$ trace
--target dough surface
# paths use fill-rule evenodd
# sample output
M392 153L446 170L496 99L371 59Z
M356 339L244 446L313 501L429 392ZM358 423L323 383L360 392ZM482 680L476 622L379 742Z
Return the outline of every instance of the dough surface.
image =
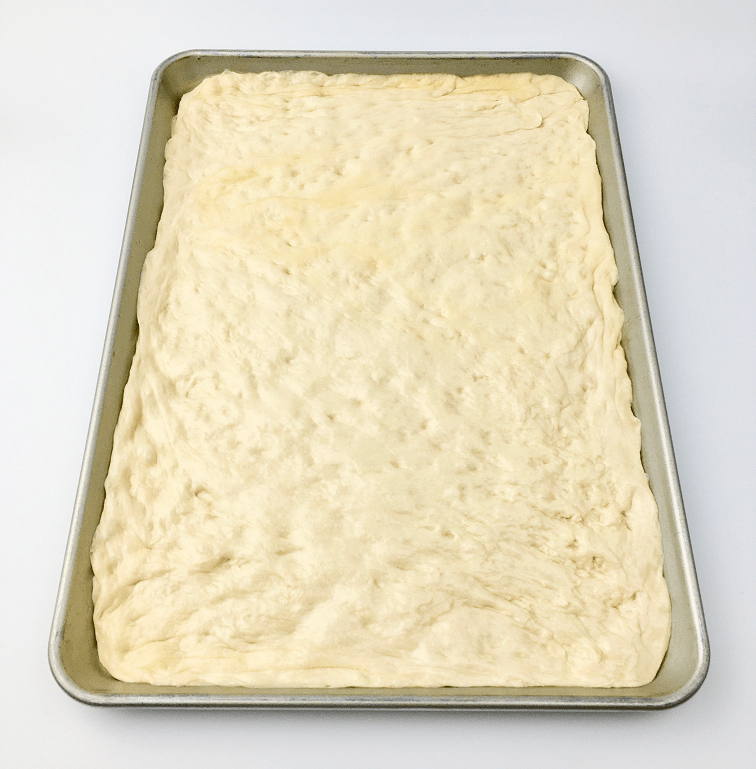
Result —
M657 511L640 459L640 425L631 410L631 387L620 339L623 316L612 294L618 270L604 225L594 143L586 131L588 106L573 86L554 76L340 75L297 73L225 74L207 79L183 98L166 151L165 204L154 249L145 262L138 304L139 339L115 437L102 518L93 543L95 622L100 661L118 679L166 685L208 684L252 686L636 686L653 679L667 647L670 623Z

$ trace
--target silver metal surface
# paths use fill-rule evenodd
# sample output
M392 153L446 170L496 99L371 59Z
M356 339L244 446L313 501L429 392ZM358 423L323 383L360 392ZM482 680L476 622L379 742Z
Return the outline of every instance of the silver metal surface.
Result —
M153 76L93 411L49 644L50 665L57 681L68 694L88 704L164 707L326 708L589 709L659 709L682 703L700 687L709 666L709 649L652 337L609 83L603 70L585 57L567 53L370 53L195 51L176 55L162 64ZM244 73L277 70L315 70L327 73L453 73L461 76L505 72L528 72L557 75L574 84L590 104L589 132L596 142L598 163L603 183L604 218L615 252L620 275L615 294L625 314L623 341L634 392L633 409L642 422L642 459L660 510L665 573L672 600L672 631L669 649L656 679L643 687L608 689L540 687L520 688L350 689L254 689L217 687L164 687L118 682L99 664L94 635L90 546L101 513L114 431L137 338L136 302L142 264L154 241L163 201L162 178L165 147L180 98L204 78L227 69Z

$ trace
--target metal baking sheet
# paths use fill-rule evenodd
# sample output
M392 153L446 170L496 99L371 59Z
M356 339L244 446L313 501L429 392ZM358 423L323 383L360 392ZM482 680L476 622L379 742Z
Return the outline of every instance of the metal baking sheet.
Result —
M167 59L156 71L152 80L105 346L49 644L49 661L56 680L68 694L88 704L162 707L500 709L661 709L681 703L698 690L708 670L709 648L652 337L609 83L604 71L588 58L568 53L407 53L191 51ZM228 70L243 72L278 70L315 70L327 73L449 73L460 75L524 72L557 75L574 84L590 104L589 132L595 140L603 188L604 217L620 272L615 295L625 314L623 341L634 392L633 409L642 422L642 459L659 506L665 571L672 602L672 631L669 649L656 678L643 687L606 689L560 687L393 689L359 688L331 689L250 689L213 686L165 687L117 681L99 663L94 635L90 546L102 509L113 436L136 343L136 301L142 265L147 252L152 248L162 207L164 150L180 98L204 78Z

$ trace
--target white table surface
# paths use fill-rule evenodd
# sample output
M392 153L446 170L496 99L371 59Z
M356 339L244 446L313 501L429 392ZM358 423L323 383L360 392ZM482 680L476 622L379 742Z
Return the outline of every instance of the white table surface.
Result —
M0 200L0 357L2 521L0 662L4 692L0 702L0 764L9 767L200 767L213 766L454 767L756 767L756 556L756 418L756 194L756 5L752 0L506 1L466 0L359 2L144 0L124 2L30 0L4 4L0 13L0 134L2 141ZM47 640L94 391L149 83L153 68L173 53L194 48L364 50L575 51L603 65L612 82L656 342L712 648L712 667L702 689L688 702L669 711L632 713L163 712L89 708L61 692L47 668Z

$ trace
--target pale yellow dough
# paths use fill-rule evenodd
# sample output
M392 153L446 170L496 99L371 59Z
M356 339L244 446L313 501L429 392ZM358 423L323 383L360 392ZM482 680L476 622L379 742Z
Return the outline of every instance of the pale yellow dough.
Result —
M103 513L92 550L97 641L101 662L118 679L159 684L330 687L359 686L636 686L653 679L667 647L671 610L664 580L657 509L640 460L640 426L631 411L631 389L620 339L622 314L612 294L617 271L603 219L594 143L586 132L588 106L573 86L556 77L525 74L461 78L446 75L366 76L301 73L223 74L206 80L183 99L166 152L165 205L155 247L145 262L138 307L139 339L116 433Z

